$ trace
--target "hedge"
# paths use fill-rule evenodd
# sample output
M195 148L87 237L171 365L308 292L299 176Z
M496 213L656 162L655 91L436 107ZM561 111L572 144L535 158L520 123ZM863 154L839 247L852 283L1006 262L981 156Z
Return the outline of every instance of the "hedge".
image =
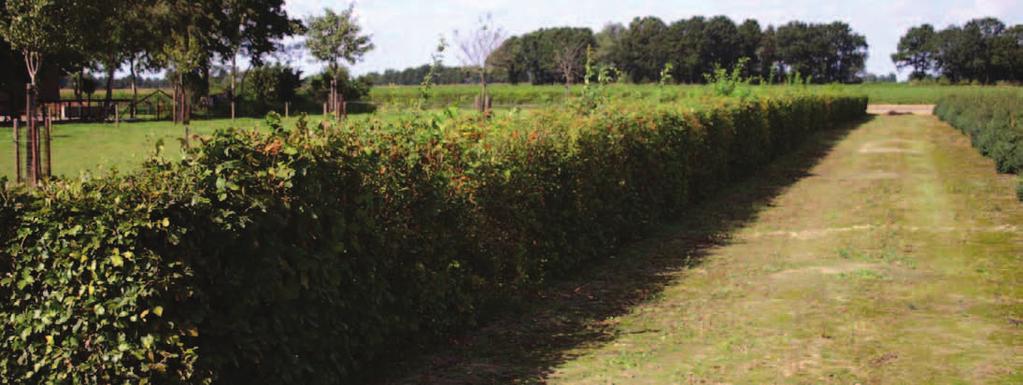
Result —
M335 384L352 380L372 362L400 349L473 324L491 308L595 258L606 256L626 241L643 235L653 224L683 214L686 207L788 151L810 133L860 118L865 112L866 98L805 94L751 100L715 99L696 109L683 105L608 105L582 115L561 109L501 117L482 124L474 116L427 116L338 127L300 123L292 129L275 125L271 133L229 129L212 134L183 162L150 161L140 172L91 180L56 181L36 191L6 190L0 197L0 222L7 231L0 233L0 318L0 377L6 383L147 384Z
M1023 97L1022 93L1011 91L990 92L959 95L952 95L942 98L936 106L935 113L938 117L970 136L973 144L982 154L993 159L999 172L1008 173L1017 173L1023 170Z

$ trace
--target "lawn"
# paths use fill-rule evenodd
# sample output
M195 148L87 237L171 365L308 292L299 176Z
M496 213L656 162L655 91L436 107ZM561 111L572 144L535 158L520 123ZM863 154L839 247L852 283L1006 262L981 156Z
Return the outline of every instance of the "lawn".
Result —
M107 172L112 169L127 170L137 168L146 157L154 153L158 141L162 140L165 145L164 155L168 157L180 157L182 153L179 140L184 134L184 127L168 121L140 122L115 124L111 123L81 123L55 124L53 128L52 154L53 158L53 175L76 176L87 170L100 174ZM227 119L199 120L193 121L190 127L192 133L202 135L211 133L215 130L233 126L240 127L267 128L262 119L248 118L239 118L234 121ZM0 174L12 179L15 172L12 147L8 141L4 146L5 154L0 160ZM284 120L286 125L292 125L297 118L293 117ZM311 122L319 122L323 116L310 117ZM22 130L23 138L26 133Z

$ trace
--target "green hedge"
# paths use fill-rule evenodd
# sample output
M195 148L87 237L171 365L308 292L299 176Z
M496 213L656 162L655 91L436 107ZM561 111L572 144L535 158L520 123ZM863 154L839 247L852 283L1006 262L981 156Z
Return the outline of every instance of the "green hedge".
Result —
M862 117L866 98L793 95L746 101L723 99L695 110L683 105L611 105L581 116L560 109L502 118L481 125L474 117L427 116L387 122L374 120L345 128L276 126L271 134L226 129L205 140L190 159L176 164L152 161L139 173L82 181L58 181L36 192L6 191L0 197L0 262L0 318L0 376L4 383L167 384L337 384L353 378L371 362L404 347L468 326L500 302L595 258L606 256L627 240L641 236L655 223L679 215L689 204L746 175L794 146L810 133Z
M973 144L982 154L993 159L996 163L998 172L1017 173L1023 170L1023 100L1023 93L1013 90L947 96L938 103L935 110L937 116L970 136Z

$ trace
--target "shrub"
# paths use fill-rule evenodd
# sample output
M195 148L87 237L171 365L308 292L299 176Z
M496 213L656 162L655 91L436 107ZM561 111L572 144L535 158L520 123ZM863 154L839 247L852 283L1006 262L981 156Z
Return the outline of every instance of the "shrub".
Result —
M970 136L973 144L982 154L993 159L999 172L1016 173L1023 170L1023 127L1020 122L1023 117L1023 95L1012 89L1002 89L979 93L973 93L958 95L951 95L941 99L934 112L943 120Z
M395 122L375 121L312 128L304 121L287 130L271 117L272 133L232 129L215 132L180 163L151 161L138 173L85 181L56 181L37 191L4 191L0 201L0 223L7 232L0 232L0 318L0 377L21 383L333 384L353 379L373 359L474 323L486 310L595 258L606 256L626 241L643 235L653 224L680 214L690 205L789 150L810 133L863 116L867 99L804 94L755 99L708 99L694 105L609 104L582 116L562 108L497 118L481 123L476 116L419 116Z
M246 75L246 85L243 96L245 102L241 104L250 114L260 115L275 110L283 112L284 104L288 102L296 102L297 90L302 84L301 71L279 64L255 67L249 70Z

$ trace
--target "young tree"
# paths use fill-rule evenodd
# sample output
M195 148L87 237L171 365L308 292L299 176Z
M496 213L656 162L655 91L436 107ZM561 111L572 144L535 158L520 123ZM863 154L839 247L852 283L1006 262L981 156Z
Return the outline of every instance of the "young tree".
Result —
M226 51L222 44L223 35L218 18L220 7L219 2L210 0L195 1L185 0L166 0L161 3L158 13L154 15L154 23L158 23L160 30L165 31L162 36L158 58L162 62L169 66L175 88L175 112L174 121L184 124L184 145L190 140L191 95L185 81L187 76L194 76L205 72L204 68L208 66L214 53Z
M343 98L338 91L338 78L345 62L353 64L361 60L366 53L374 48L371 37L362 33L362 29L354 13L354 3L338 14L330 9L325 9L324 15L310 18L307 22L306 45L312 55L317 59L327 63L328 71L332 75L331 86L331 92L328 104L330 112L340 119L341 115L340 108L343 104Z
M555 64L563 78L566 89L570 88L577 76L579 76L579 63L588 46L575 42L567 41L555 50L553 58Z
M0 36L23 55L29 80L27 90L26 117L28 121L28 163L27 175L29 184L34 185L41 180L40 134L35 124L37 76L47 56L68 52L80 51L85 30L81 21L96 16L89 12L93 7L70 0L7 0L4 5L2 21L0 21Z
M238 72L237 65L237 57L243 53L248 55L252 64L256 66L261 66L263 56L275 50L275 42L294 33L301 31L301 21L290 19L284 8L284 0L226 0L222 3L222 13L221 22L224 27L223 46L228 50L220 54L230 62L230 86L229 91L231 118L234 119L236 114L236 88Z
M495 25L490 14L480 18L478 27L467 35L461 36L456 29L455 34L455 39L458 43L461 61L464 65L477 73L481 87L479 109L484 112L487 108L487 78L489 70L488 59L494 51L498 49L505 40L505 33L503 29Z

